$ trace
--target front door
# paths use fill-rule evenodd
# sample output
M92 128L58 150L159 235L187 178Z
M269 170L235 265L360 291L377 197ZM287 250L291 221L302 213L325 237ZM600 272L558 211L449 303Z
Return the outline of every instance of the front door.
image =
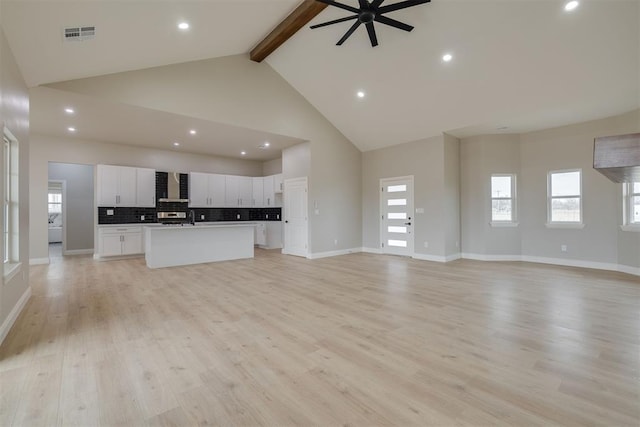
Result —
M307 231L308 227L307 212L307 177L287 180L284 183L284 238L283 253L286 254L306 257L308 253L308 242Z
M388 178L380 180L381 196L381 248L383 253L406 256L412 256L414 243L413 234L413 176L408 177Z

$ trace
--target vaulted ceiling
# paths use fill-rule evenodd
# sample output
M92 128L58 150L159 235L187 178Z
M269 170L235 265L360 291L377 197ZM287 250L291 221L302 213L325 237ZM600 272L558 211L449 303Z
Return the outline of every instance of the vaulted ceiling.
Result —
M563 1L435 0L431 3L391 13L391 17L416 27L410 34L381 24L376 26L380 45L372 49L365 30L359 30L341 48L334 45L352 24L348 22L313 30L305 27L266 60L269 64L362 151L416 140L447 132L461 137L483 133L520 132L541 129L623 113L640 107L640 3L636 0L605 1L583 0L576 10L566 13ZM210 58L247 53L299 4L299 0L126 1L33 1L2 0L2 26L28 86ZM62 28L95 24L96 39L84 42L63 42ZM350 13L330 6L311 22L314 24L346 16ZM192 25L188 32L177 31L176 24L183 19ZM36 90L31 104L47 105ZM43 119L42 132L56 121ZM454 56L451 62L441 60L445 52ZM99 108L122 108L117 105L103 105ZM343 0L347 4L357 5L357 0ZM356 96L358 90L365 93L364 99Z

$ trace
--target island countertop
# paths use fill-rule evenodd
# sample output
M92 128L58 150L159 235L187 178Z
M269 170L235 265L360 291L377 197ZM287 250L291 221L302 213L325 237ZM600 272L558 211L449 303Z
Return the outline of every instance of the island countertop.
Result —
M254 258L254 228L256 224L252 222L223 222L221 223L205 223L193 225L145 225L145 257L148 268L157 268L196 264L239 259Z

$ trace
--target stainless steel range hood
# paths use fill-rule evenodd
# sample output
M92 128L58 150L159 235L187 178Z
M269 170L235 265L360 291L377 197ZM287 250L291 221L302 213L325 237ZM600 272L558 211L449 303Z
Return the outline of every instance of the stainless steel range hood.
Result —
M180 198L180 173L174 172L168 172L168 177L167 194L167 198L161 198L157 201L162 202L178 202L182 203L189 202L189 199L184 199Z

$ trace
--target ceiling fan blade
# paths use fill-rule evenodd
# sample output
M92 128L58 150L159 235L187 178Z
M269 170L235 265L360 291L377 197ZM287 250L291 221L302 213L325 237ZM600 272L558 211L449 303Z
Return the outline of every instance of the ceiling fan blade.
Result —
M371 4L371 8L374 9L378 8L383 2L385 0L374 0Z
M375 21L380 23L394 27L408 32L413 31L414 27L396 20L380 15L375 16Z
M310 28L313 29L335 24L351 20L358 18L358 15L355 15L343 18L342 18L327 22L311 26Z
M361 24L362 23L358 20L347 32L339 41L337 44L339 46L343 44L355 31Z
M316 0L316 1L330 5L349 11L353 13L359 13L359 9L355 8L351 6L336 2L337 1L329 0Z
M382 14L418 5L427 3L432 0L407 0L402 2L380 7L377 12Z
M372 47L377 47L378 43L376 32L374 26L375 25L371 22L366 24L366 27L368 32Z

